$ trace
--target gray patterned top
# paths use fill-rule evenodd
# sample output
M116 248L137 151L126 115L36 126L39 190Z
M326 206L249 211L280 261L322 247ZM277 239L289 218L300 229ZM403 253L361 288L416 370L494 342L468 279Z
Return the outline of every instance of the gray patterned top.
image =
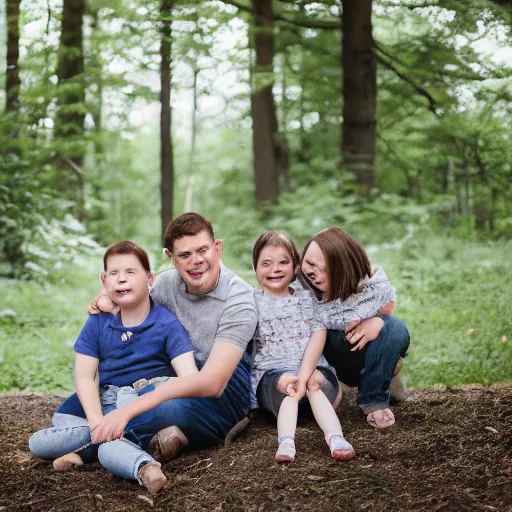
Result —
M313 332L326 328L317 318L317 300L309 290L299 289L292 295L279 298L264 294L262 290L256 291L255 297L258 310L258 325L254 338L254 360L251 378L252 391L251 396L251 407L257 407L256 390L260 380L266 370L284 370L294 374L298 373L306 347ZM329 366L323 355L316 366Z
M344 330L347 325L351 322L373 317L377 314L379 309L389 302L396 302L396 293L382 267L377 267L372 277L366 277L359 284L359 291L343 301L338 299L330 302L319 302L317 312L319 320L324 324L327 329L334 330Z

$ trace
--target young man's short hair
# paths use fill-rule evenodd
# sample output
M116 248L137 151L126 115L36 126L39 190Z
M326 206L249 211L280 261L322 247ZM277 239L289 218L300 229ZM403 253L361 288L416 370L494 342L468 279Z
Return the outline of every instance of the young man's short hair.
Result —
M194 236L198 234L202 231L206 231L211 236L212 240L215 240L212 224L208 219L199 214L193 212L189 212L181 215L172 220L168 226L164 238L164 245L167 250L172 253L175 240L181 239L186 236Z
M125 240L113 244L108 247L103 257L104 269L106 272L108 258L115 255L119 255L132 254L136 256L140 262L142 266L148 273L151 272L149 259L148 255L144 249L134 242Z

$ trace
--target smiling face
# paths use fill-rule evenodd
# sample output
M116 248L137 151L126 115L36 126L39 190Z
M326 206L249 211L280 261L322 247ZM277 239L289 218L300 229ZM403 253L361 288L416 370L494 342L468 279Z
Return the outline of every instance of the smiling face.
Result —
M290 294L289 289L289 285L294 278L295 271L293 264L292 259L284 247L280 246L267 246L261 250L256 267L256 277L264 292L277 297L282 297Z
M313 286L320 290L324 295L328 293L329 289L329 279L326 261L323 253L318 244L314 241L312 241L309 246L303 258L301 269Z
M220 274L220 266L223 244L221 240L214 240L206 230L202 230L197 235L189 236L185 236L174 241L171 257L181 277L185 283L189 293L193 295L202 295L210 292L216 287Z
M106 270L101 274L101 278L104 288L111 300L119 305L121 309L128 308L133 309L145 304L149 299L149 287L154 283L154 275L146 270L141 263L138 257L134 254L115 254L108 257L106 264Z

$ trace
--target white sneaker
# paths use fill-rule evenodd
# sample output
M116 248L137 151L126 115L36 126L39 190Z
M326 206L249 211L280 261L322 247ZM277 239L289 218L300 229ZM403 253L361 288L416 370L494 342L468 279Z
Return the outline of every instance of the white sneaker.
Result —
M296 453L294 441L291 439L287 438L280 443L275 456L275 460L278 462L293 462Z
M348 460L355 457L356 453L354 449L350 443L341 435L333 435L330 439L329 446L331 453L332 458L335 460Z

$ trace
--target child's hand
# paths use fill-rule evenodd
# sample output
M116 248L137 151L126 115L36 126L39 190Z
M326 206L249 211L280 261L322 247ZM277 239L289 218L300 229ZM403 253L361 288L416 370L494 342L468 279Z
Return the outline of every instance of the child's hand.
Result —
M361 322L361 320L357 320L350 322L346 327L344 331L346 335L357 327Z
M112 301L104 291L102 291L89 303L88 312L91 314L99 314L100 312L104 312L111 313L115 315L119 312L120 308L117 304Z
M354 346L351 351L361 350L368 342L373 340L378 336L384 325L384 321L378 317L373 317L362 321L352 330L346 334L346 339Z
M91 432L101 423L103 419L103 415L101 415L96 417L88 419L89 428Z
M319 370L315 369L315 370L309 379L307 383L307 387L308 391L313 392L320 390L324 382L325 378L323 374Z
M288 395L292 398L298 401L300 401L306 394L307 389L305 381L298 380L295 383L290 385L290 389L288 391Z
M102 418L100 422L93 427L90 428L91 432L91 441L95 444L112 441L122 437L127 424L131 418L126 415L125 411L121 408L112 411Z
M298 377L290 373L283 373L279 378L276 385L278 392L285 395L290 395L289 391L294 389L293 385L298 381Z

